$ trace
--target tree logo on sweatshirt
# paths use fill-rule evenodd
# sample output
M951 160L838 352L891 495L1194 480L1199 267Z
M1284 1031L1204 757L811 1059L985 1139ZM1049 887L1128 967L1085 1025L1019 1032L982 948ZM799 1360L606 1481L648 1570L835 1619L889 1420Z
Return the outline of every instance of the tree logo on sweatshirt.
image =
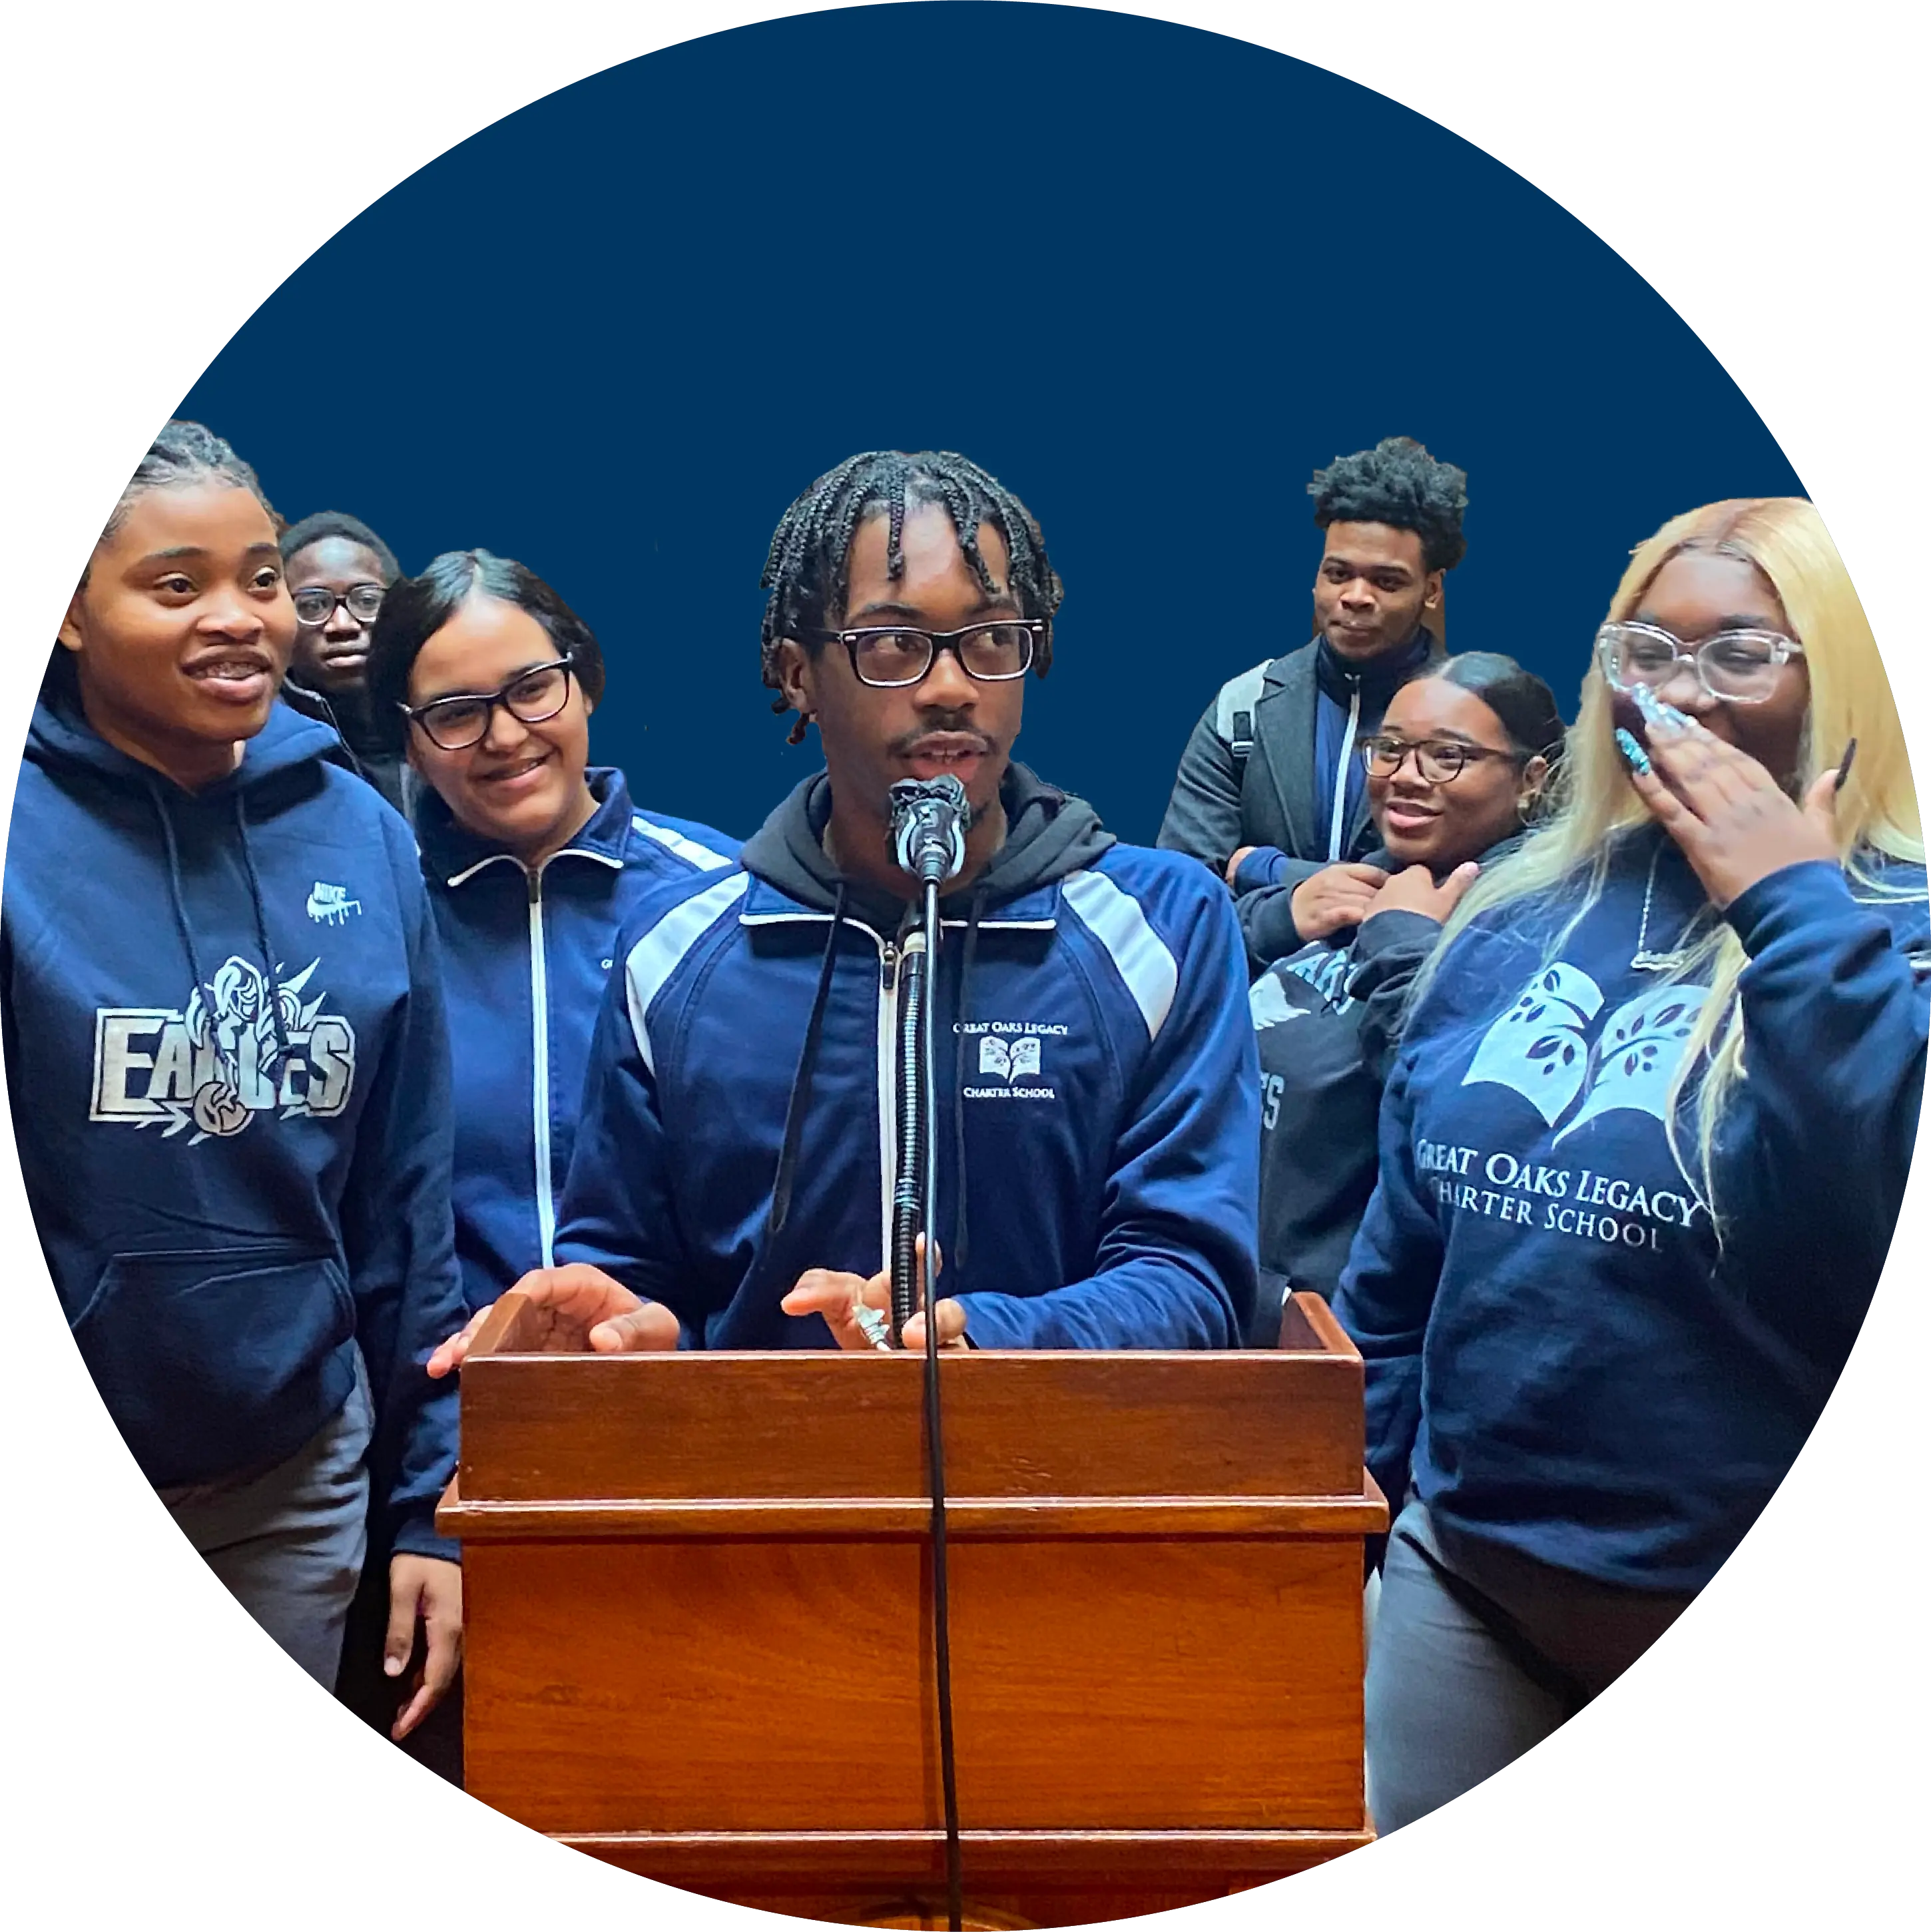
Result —
M1488 1028L1462 1084L1466 1086L1488 1082L1509 1087L1528 1100L1552 1129L1563 1120L1558 1142L1594 1118L1618 1108L1636 1109L1666 1122L1669 1090L1709 992L1707 987L1678 984L1653 988L1619 1007L1598 1026L1605 998L1590 974L1565 962L1539 970L1505 1013Z
M165 1138L193 1130L188 1144L240 1134L259 1113L273 1111L283 1119L334 1118L345 1111L352 1093L355 1068L355 1035L346 1018L322 1011L326 995L306 996L319 959L292 978L272 984L258 964L232 956L217 970L208 986L195 988L184 1009L97 1009L90 1120L145 1126L161 1123Z

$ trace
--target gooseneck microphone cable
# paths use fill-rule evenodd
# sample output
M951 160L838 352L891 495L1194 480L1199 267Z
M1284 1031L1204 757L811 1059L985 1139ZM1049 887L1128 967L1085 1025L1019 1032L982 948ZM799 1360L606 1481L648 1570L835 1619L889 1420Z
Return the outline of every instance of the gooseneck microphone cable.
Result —
M936 1238L937 1108L930 1104L934 1061L933 1000L929 989L921 1009L922 1059L928 1101L924 1115L923 1300L925 1316L925 1410L931 1507L935 1678L946 1844L949 1932L962 1932L961 1858L956 1784L950 1663L948 1550L935 1285L938 1252ZM929 880L925 885L925 950L928 964L936 963L940 924L937 884Z
M902 955L898 1075L899 1130L892 1234L891 1343L901 1347L904 1325L919 1304L925 1314L923 1405L931 1516L934 1670L946 1846L948 1919L950 1932L962 1932L962 1877L951 1680L947 1526L935 1285L939 1258L936 1233L937 1113L933 1096L934 979L940 935L938 885L962 869L970 809L959 781L950 776L930 782L904 781L893 786L893 843L897 863L921 881L923 930L910 938Z

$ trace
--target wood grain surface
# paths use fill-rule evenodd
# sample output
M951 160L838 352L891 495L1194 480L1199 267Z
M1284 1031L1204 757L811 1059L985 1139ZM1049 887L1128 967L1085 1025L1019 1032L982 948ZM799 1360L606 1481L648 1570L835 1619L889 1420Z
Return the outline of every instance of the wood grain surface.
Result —
M523 1317L500 1304L463 1372L462 1463L439 1520L466 1541L466 1784L484 1801L594 1856L715 1895L846 1922L923 1924L937 1911L943 1864L932 1664L931 1546L916 1360L839 1354L595 1357L517 1353ZM1299 1296L1285 1314L1282 1350L1237 1354L968 1354L943 1362L957 1764L969 1894L989 1925L1077 1924L1224 1894L1367 1842L1362 1772L1362 1537L1386 1528L1387 1506L1362 1469L1361 1363L1318 1299Z

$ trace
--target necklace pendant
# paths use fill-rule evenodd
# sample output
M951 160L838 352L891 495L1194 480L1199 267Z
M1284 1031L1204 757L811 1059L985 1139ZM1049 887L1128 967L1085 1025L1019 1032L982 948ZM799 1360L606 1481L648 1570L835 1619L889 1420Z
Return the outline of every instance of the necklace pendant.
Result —
M1630 964L1633 969L1642 971L1668 972L1678 970L1688 961L1690 952L1681 950L1666 953L1654 952L1643 947L1632 956Z

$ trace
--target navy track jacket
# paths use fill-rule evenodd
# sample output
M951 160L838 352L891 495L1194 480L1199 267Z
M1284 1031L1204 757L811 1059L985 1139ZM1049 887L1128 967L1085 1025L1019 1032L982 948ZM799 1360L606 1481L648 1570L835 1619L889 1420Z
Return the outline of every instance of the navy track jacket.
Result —
M1189 857L1116 844L1087 807L1013 766L1004 790L1009 838L975 887L948 901L935 1006L941 1292L964 1302L972 1341L992 1347L1237 1346L1253 1307L1258 1125L1255 1055L1240 934L1225 890ZM823 774L802 784L743 850L744 869L663 888L640 904L599 1020L556 1246L558 1261L591 1262L677 1313L694 1345L724 1348L829 1346L823 1320L784 1316L779 1300L811 1267L874 1274L886 1265L895 1140L894 1066L901 907L841 882L819 843L830 806ZM787 1214L774 1231L771 1205L793 1096L799 1111Z
M454 1056L455 1146L454 1200L457 1248L469 1309L485 1306L527 1271L553 1263L556 1202L568 1170L592 1033L616 958L619 930L648 890L735 863L738 842L708 827L643 812L633 806L622 772L601 767L586 774L598 809L572 841L533 872L509 854L465 832L433 790L418 797L415 816L439 934Z
M14 805L0 930L0 991L10 1103L29 1199L51 1272L86 1366L145 1475L160 1487L211 1480L268 1467L293 1454L339 1410L351 1388L359 1343L376 1400L376 1513L398 1549L453 1556L432 1526L433 1505L454 1471L457 1390L427 1379L423 1362L463 1316L451 1239L448 1054L431 916L408 827L374 790L338 765L335 734L278 704L233 775L192 794L109 746L64 705L37 709Z

